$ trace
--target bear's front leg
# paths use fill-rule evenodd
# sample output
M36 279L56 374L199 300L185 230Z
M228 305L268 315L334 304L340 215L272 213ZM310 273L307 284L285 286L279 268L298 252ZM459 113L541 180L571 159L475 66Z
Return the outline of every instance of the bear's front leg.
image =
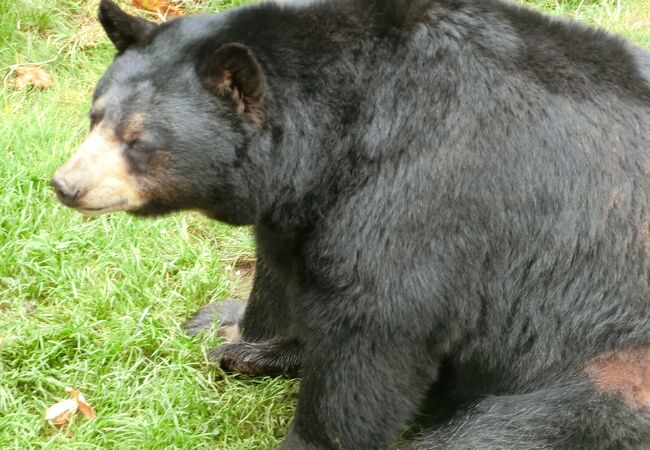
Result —
M250 342L257 342L280 338L290 337L292 327L286 292L286 276L283 272L283 268L274 262L288 258L283 254L289 246L283 241L279 241L262 230L256 229L257 255L253 285L248 301L233 299L222 300L208 304L199 310L183 324L183 329L192 336L203 330L210 330L214 325L218 326L218 334L226 337L229 342L245 341Z
M284 276L271 264L266 260L270 258L265 252L262 246L258 241L257 258L253 286L249 297L247 306L240 324L243 340L250 342L255 342L290 336L292 327L291 316L288 309L288 303Z
M253 287L247 302L231 300L212 303L203 308L183 325L188 334L196 334L200 329L211 328L213 321L220 323L219 334L226 337L229 343L213 349L209 352L209 359L227 371L245 373L249 375L277 375L298 376L302 359L302 345L294 334L292 317L287 297L286 286L288 278L286 263L289 259L292 243L285 238L279 237L259 226L255 230L257 245L257 259ZM232 336L232 329L241 335Z
M312 316L321 318L320 325L310 330L304 344L302 378L297 409L291 432L279 448L283 450L326 449L385 449L398 439L416 413L437 375L438 363L425 339L413 334L411 330L365 315L351 303L348 316L318 312ZM338 317L336 323L328 323L328 317Z

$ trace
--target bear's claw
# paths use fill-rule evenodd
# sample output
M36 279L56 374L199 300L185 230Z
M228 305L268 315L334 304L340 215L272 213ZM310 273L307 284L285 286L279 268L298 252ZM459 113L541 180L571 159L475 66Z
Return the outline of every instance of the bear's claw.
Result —
M284 375L289 376L298 376L302 360L302 352L300 344L294 339L285 339L262 342L241 342L223 345L211 350L208 355L209 360L219 365L225 372L237 372L249 375L266 376Z

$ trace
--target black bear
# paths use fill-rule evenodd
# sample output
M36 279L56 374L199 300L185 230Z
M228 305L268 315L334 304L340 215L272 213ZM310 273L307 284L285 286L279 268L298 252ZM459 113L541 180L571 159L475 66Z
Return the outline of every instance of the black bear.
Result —
M206 308L187 325L190 333L224 312L226 325L241 326L241 340L215 349L210 356L226 369L251 373L299 374L302 378L296 415L282 449L384 449L396 442L403 431L427 410L427 431L402 446L414 449L608 449L650 447L650 54L606 33L496 0L342 0L258 4L222 13L175 19L160 26L126 14L109 0L101 0L99 17L118 54L96 87L90 117L92 132L75 155L55 173L52 183L62 202L88 215L120 210L148 216L191 208L233 225L254 225L258 256L255 284L242 319L236 304Z

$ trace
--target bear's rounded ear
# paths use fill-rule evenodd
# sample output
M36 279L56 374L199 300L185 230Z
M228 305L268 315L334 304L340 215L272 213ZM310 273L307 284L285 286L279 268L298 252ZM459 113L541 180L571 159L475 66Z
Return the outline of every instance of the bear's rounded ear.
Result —
M157 26L155 23L130 15L123 11L112 0L101 0L99 8L98 18L109 38L112 41L119 53L124 51L131 46L142 42L154 31Z
M234 100L238 112L242 113L255 123L263 123L262 100L264 89L264 77L260 66L251 49L241 43L229 43L220 47L209 57L202 60L197 67L197 71L203 86L214 95L221 97L228 97Z

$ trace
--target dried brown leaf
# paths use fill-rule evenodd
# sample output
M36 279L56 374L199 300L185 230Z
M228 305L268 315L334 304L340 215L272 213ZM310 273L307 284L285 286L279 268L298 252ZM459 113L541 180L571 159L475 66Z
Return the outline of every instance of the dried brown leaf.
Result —
M33 86L42 89L48 88L52 86L52 79L49 73L37 65L27 65L25 66L19 66L14 68L15 77L11 85L15 90L23 90L29 86Z
M66 387L65 391L73 397L72 399L63 400L51 406L45 413L45 420L51 420L54 426L60 429L71 421L75 413L78 411L82 412L88 420L92 420L96 417L96 413L90 404L86 400L81 392L72 388Z
M82 412L88 420L92 420L96 417L96 413L94 409L85 399L82 393L79 393L78 398L78 410Z
M95 411L89 404L80 402L78 406L78 410L81 411L88 420L92 420L96 417L96 413Z
M132 2L136 7L150 11L161 13L165 15L179 16L183 15L182 11L178 7L174 5L168 0L132 0Z
M60 428L68 424L76 411L79 403L73 399L68 399L59 402L51 406L45 413L45 420L50 420L56 428Z

